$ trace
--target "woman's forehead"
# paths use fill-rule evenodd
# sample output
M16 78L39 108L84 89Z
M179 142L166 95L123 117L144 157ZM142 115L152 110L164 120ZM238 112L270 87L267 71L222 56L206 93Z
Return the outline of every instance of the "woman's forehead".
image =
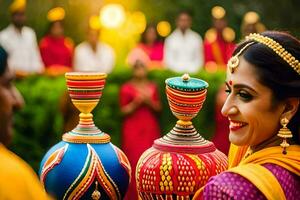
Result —
M227 69L227 73L226 80L227 83L231 82L233 84L245 84L250 86L253 87L257 86L257 84L261 84L259 82L258 75L255 69L255 66L248 62L242 57L244 56L240 56L239 59L239 64L236 69L232 72L231 70Z

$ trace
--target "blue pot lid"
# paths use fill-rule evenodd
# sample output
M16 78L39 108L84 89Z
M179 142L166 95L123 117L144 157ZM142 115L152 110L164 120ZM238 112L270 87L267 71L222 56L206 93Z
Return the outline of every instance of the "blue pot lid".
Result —
M166 79L165 83L170 87L178 90L187 91L199 91L204 89L208 87L208 83L203 80L195 78L191 78L188 74L185 74L181 77L174 77Z

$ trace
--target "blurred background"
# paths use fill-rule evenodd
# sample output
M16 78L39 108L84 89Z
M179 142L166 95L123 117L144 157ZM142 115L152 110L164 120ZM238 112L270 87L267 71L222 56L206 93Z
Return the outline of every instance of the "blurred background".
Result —
M26 24L35 30L38 41L47 33L49 22L46 15L50 9L58 6L64 8L65 12L64 27L65 35L72 39L75 46L85 39L88 26L96 26L100 22L101 29L100 40L110 45L115 50L115 65L113 71L109 75L102 99L94 112L95 124L103 131L111 135L113 143L120 146L121 142L121 126L123 118L119 104L119 91L122 84L130 79L132 75L131 69L126 61L127 54L139 42L141 34L145 30L147 23L160 24L157 30L162 40L166 37L176 28L175 19L180 10L188 10L192 13L193 19L192 29L203 37L207 31L212 25L211 10L215 5L222 6L226 11L227 24L236 32L233 42L238 43L242 37L241 27L244 16L248 11L254 11L260 16L260 20L267 29L288 31L296 36L300 37L300 1L294 0L275 0L271 1L263 0L225 0L219 1L213 0L94 0L28 0L26 10L27 20ZM26 103L24 108L15 115L15 135L11 149L28 162L34 169L38 170L41 159L45 152L62 138L64 123L60 108L61 97L66 90L64 75L53 76L43 75L33 75L25 78L16 80L17 87L24 97ZM203 70L191 75L206 80L210 85L206 102L198 117L194 121L194 125L205 138L211 139L215 131L215 113L216 97L220 87L224 83L225 71L216 71ZM174 76L181 75L181 73L160 69L149 71L149 79L157 83L162 104L162 110L158 116L162 134L166 134L175 125L176 119L172 114L169 109L165 94L165 79ZM11 16L9 9L12 0L0 0L0 31L9 25Z
M48 24L47 18L47 13L52 7L60 6L64 8L66 12L65 23L65 34L73 39L76 45L84 39L87 26L87 22L92 15L100 15L101 8L108 4L118 4L122 6L119 16L115 18L117 25L113 28L108 28L105 24L102 30L101 39L113 46L118 55L117 60L117 64L123 64L128 51L133 47L138 40L139 35L145 27L145 22L157 23L161 21L166 21L170 23L172 30L175 28L175 18L180 10L185 9L189 10L193 15L193 23L192 28L202 36L211 25L211 19L210 14L212 6L219 5L225 8L229 26L235 30L236 34L236 42L241 38L240 28L244 14L249 11L256 11L260 16L262 22L266 25L268 29L283 30L288 31L296 36L300 36L300 13L297 11L300 6L300 2L296 0L275 0L271 1L263 0L209 0L202 0L104 0L28 0L27 5L27 22L36 32L39 40L46 32ZM9 6L12 0L0 0L0 30L8 25L10 20Z

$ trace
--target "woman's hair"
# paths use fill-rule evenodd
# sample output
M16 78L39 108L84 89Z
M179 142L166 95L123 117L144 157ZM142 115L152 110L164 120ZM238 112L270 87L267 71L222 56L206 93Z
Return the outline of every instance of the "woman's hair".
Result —
M7 62L8 56L7 52L0 46L0 76L2 76L6 70L7 66Z
M146 70L146 65L145 64L142 60L138 59L137 59L133 65L134 66L132 66L134 70L140 68L145 68Z
M278 102L291 97L296 97L300 98L300 75L281 57L277 54L269 47L261 43L256 42L249 46L243 53L245 60L254 65L258 78L259 82L268 87L273 91L273 103L274 105ZM287 33L283 32L271 31L261 33L261 35L268 37L274 40L280 44L283 48L298 60L300 60L300 41L294 37ZM291 120L288 126L291 130L293 134L293 139L300 145L299 139L300 133L299 134L300 118L300 108L298 108L297 112ZM246 40L238 45L233 54L234 55L238 53L244 46L253 41L254 40Z
M49 22L46 29L46 34L44 35L49 34L50 34L51 30L55 23L60 23L63 27L64 25L64 21L60 20L58 21Z
M155 24L154 24L150 23L152 24L148 24L145 29L143 33L141 35L140 42L145 44L147 42L146 39L146 35L148 30L152 28L155 30L156 36L156 38L157 36L156 41L158 41L162 39L160 38L158 33L157 32Z

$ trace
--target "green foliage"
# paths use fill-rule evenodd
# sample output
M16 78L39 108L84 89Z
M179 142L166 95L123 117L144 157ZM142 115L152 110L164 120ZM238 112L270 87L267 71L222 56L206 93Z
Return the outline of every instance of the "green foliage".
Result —
M17 81L16 85L25 99L26 104L22 110L16 113L15 118L15 133L12 146L12 150L19 155L37 170L40 162L43 156L49 148L61 140L63 127L63 122L59 107L60 99L66 89L64 76L54 78L43 76L33 76L26 79ZM103 131L109 134L112 138L112 142L118 146L120 145L120 141L122 118L119 105L119 90L121 85L131 78L131 73L128 69L116 71L109 75L100 102L93 112L95 124ZM197 117L193 121L196 128L204 137L208 139L212 136L214 129L214 113L215 95L220 85L224 80L224 73L218 73L213 75L203 72L191 76L196 77L206 80L209 84L207 99L202 109ZM169 71L151 71L148 76L152 81L156 82L159 87L163 109L159 116L162 134L166 134L175 125L176 119L170 111L165 93L165 79L180 75Z

